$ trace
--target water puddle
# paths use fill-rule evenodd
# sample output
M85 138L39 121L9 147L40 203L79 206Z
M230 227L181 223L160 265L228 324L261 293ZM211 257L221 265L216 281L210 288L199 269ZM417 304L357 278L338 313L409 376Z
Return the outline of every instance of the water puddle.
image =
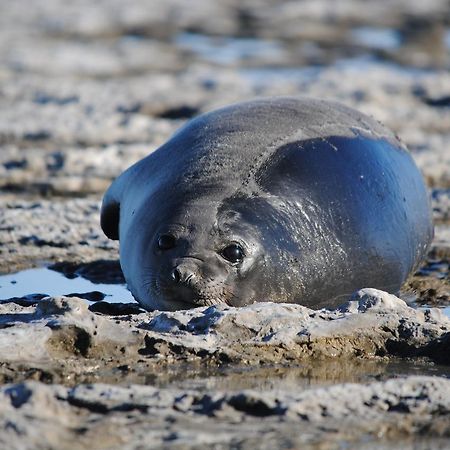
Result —
M253 38L213 37L201 34L193 33L180 33L174 38L174 43L181 48L191 51L201 57L210 62L223 65L233 64L247 60L268 60L272 61L277 60L284 61L287 56L282 44L279 41Z
M171 374L170 369L165 378L154 374L145 374L145 379L140 379L141 383L170 388L202 391L206 390L237 391L249 389L265 392L272 391L284 391L297 392L314 387L322 387L334 385L340 383L367 383L377 381L385 381L389 379L410 376L437 376L450 377L448 367L435 364L428 361L400 359L394 358L388 361L343 359L338 361L312 361L292 367L268 366L264 367L238 368L226 368L222 371L217 369L200 371L180 378L179 372Z
M241 68L238 70L240 75L249 81L249 82L258 86L270 86L275 83L286 82L308 82L312 81L318 77L323 68L319 66L308 66L310 67L288 68L290 67L280 68L263 67L253 68Z
M396 50L401 46L402 42L400 33L398 31L388 28L366 27L356 27L351 32L351 39L357 44L375 50Z
M258 87L266 88L281 83L298 83L299 87L303 83L310 83L322 76L328 70L326 66L316 65L311 65L303 67L282 67L276 68L268 66L248 67L243 67L238 68L239 74L250 83ZM348 74L354 74L354 76L359 76L373 70L385 69L397 73L401 76L408 77L417 81L427 75L427 70L418 68L406 67L399 65L394 62L382 61L371 55L361 55L352 57L339 59L334 63L333 68Z
M200 392L223 391L235 392L248 389L264 392L275 392L279 391L300 392L313 388L330 386L342 383L367 383L411 376L437 376L450 378L450 374L448 366L435 363L425 359L415 358L410 359L392 357L388 359L360 359L348 358L317 360L312 359L304 362L281 365L245 366L228 365L220 366L205 366L188 364L168 366L162 371L149 370L147 365L138 363L131 365L126 364L113 368L101 367L97 370L78 373L72 380L56 380L67 385L96 382L100 379L105 383L125 385L134 384L153 386L162 389L191 390ZM18 381L22 380L18 373Z
M415 295L411 294L406 294L408 295L400 295L400 298L404 300L408 305L409 306L415 309L426 310L433 309L437 309L443 313L446 317L450 319L450 306L434 306L426 304L418 304L417 302L417 298Z
M411 307L415 309L426 310L433 309L437 309L441 312L448 318L450 319L450 306L440 305L433 306L428 304L420 303L417 302L417 297L413 294L401 294L400 297L402 299Z
M444 315L450 319L450 306L445 306L447 307L437 308L441 310ZM423 306L420 308L425 309L429 309L429 307L427 306Z
M83 277L68 278L61 273L47 268L35 268L12 274L0 275L0 301L16 297L32 297L39 298L38 294L44 294L47 296L55 296L79 294L90 294L92 295L83 297L92 300L104 300L110 303L136 303L124 284L115 284L95 283Z

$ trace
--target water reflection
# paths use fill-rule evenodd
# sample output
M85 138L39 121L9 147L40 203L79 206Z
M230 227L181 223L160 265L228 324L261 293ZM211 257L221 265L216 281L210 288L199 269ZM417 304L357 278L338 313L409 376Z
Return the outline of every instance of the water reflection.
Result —
M330 359L325 360L307 361L289 366L229 367L200 367L196 368L191 365L182 370L178 365L173 369L169 366L162 371L158 369L154 372L146 366L129 367L124 371L123 367L118 370L107 371L96 376L114 383L131 383L149 385L161 388L168 388L200 391L239 391L245 389L251 389L263 392L298 392L314 387L330 386L339 383L366 383L413 375L421 375L450 377L448 367L435 364L424 360L392 359L387 360L379 359L369 360L345 359L336 360Z
M68 295L76 293L90 293L97 292L105 294L105 300L112 303L120 302L125 303L134 302L132 295L123 284L112 284L94 283L84 278L80 277L69 279L62 274L47 268L37 268L0 276L0 300L4 300L15 297L22 297L31 296L35 294L44 294L48 296L55 296ZM95 295L91 294L90 299L95 300ZM100 295L96 299L101 300Z

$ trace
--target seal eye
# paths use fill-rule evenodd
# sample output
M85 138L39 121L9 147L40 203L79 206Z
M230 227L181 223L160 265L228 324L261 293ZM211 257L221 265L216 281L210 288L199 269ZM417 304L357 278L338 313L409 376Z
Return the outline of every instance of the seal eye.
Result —
M162 250L167 250L172 248L175 247L176 241L175 237L173 235L167 234L162 234L158 239L158 248Z
M244 252L241 246L237 244L231 244L223 249L221 252L222 257L224 257L224 258L232 263L236 263L240 261L244 258Z

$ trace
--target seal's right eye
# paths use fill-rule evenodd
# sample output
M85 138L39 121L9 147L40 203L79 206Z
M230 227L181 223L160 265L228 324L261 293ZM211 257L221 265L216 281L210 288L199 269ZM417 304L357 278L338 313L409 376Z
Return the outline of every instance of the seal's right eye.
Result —
M232 244L223 249L221 252L222 257L223 257L230 262L234 264L240 262L244 257L244 252L242 248L239 244L233 243Z
M176 242L176 238L172 235L168 234L164 234L158 237L158 248L162 250L167 250L172 248L175 247Z

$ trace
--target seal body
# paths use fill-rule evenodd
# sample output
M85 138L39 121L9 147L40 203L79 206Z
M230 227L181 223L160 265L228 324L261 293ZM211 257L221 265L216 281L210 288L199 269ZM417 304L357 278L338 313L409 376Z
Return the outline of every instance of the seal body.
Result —
M237 307L258 301L293 302L316 308L337 306L358 288L371 287L395 293L426 252L433 234L428 198L422 177L408 151L389 130L365 115L339 104L315 99L283 97L257 100L233 105L200 116L188 122L165 144L118 176L104 196L100 224L108 237L120 240L120 261L129 289L144 308L171 310L223 303Z

